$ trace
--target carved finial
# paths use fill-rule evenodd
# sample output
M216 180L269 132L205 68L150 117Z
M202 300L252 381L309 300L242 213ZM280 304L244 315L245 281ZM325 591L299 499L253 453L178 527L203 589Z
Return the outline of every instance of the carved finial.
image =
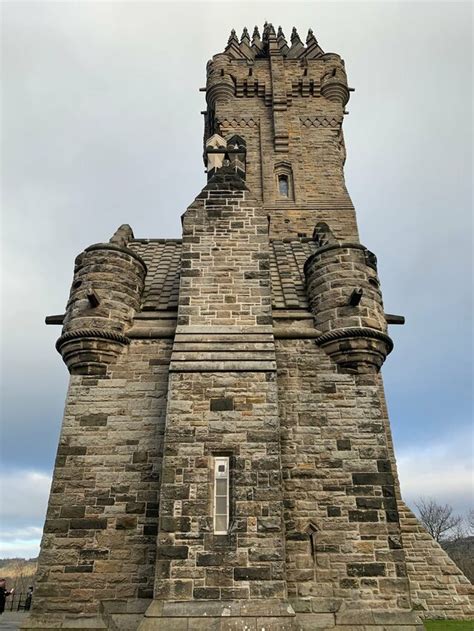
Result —
M308 59L312 59L320 57L324 54L322 50L319 46L318 42L314 34L312 29L310 28L307 35L306 41L307 49L304 54Z
M257 26L255 26L252 37L252 48L256 55L257 54L262 50L262 44L259 30Z
M237 38L235 29L232 29L228 41L228 46L234 42L236 42L238 45L239 41L238 38Z
M269 23L268 28L268 35L277 37L276 36L275 30L272 24L273 23Z
M293 26L291 36L291 47L287 53L287 57L291 59L296 59L302 57L305 51L305 47L301 40L297 31L296 27Z
M269 23L266 21L265 21L263 29L262 37L262 41L264 42L268 42L269 27L270 27Z
M109 242L117 245L121 247L126 247L130 241L134 239L133 229L127 224L122 224L116 231L112 237L110 238Z
M293 27L292 29L291 38L291 42L293 46L296 42L301 42L301 40L297 31L296 27Z
M244 42L248 44L250 44L250 40L249 33L247 27L244 27L243 30L241 38L241 43Z
M308 44L313 43L317 45L318 43L316 38L312 29L311 28L308 30L308 34L306 40L306 44Z
M280 51L284 56L286 56L288 52L289 48L284 34L281 26L278 27L277 41Z

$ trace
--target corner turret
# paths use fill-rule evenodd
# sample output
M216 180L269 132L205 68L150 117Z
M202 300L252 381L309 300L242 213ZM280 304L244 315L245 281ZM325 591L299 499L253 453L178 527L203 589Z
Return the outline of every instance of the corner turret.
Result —
M129 225L122 225L116 232L108 243L98 243L89 247L76 258L73 281L64 319L61 337L57 340L56 347L62 356L71 374L105 374L108 365L114 362L117 356L129 342L125 333L140 305L146 273L146 264L137 254L127 247L134 234Z
M387 335L387 321L385 316L377 271L377 263L375 255L364 246L357 243L346 243L337 241L326 223L318 223L312 236L319 247L306 262L304 267L310 308L315 317L315 325L323 334L316 339L317 344L325 350L343 370L350 372L378 371L393 347L392 339Z

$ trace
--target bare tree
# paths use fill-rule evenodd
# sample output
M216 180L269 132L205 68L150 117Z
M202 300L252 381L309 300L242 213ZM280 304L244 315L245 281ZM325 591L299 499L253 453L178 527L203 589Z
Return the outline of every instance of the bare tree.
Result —
M468 512L466 520L467 522L467 526L470 534L474 536L474 509L470 509Z
M432 537L438 542L442 542L448 539L455 538L459 538L461 531L463 519L459 516L453 514L453 509L449 504L442 505L438 504L433 498L427 498L421 497L415 504L420 516L420 519L423 525Z

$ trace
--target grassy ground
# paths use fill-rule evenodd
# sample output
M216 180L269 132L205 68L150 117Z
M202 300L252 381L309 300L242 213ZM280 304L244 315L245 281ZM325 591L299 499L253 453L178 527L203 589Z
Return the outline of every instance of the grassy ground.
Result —
M474 621L455 621L437 620L435 621L425 621L424 625L427 631L474 631Z

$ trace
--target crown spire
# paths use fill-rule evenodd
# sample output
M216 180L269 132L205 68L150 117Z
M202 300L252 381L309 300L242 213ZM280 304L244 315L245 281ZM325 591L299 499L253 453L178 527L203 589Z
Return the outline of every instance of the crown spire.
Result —
M286 56L287 53L289 49L288 45L281 26L278 27L277 38L277 42L281 53Z
M241 37L241 43L244 42L248 45L250 44L250 40L249 33L247 27L244 27L243 30Z
M320 48L317 40L312 29L310 28L307 35L306 42L307 47L305 55L306 58L316 58L321 56L324 54L321 48Z
M255 56L255 52L252 48L250 44L250 39L247 27L244 27L243 30L240 41L240 50L243 54L248 60L252 60Z
M255 26L253 31L252 40L251 46L256 55L257 55L261 52L263 47L261 39L259 30L257 26Z
M287 57L290 58L298 58L304 53L305 49L304 45L301 40L297 31L296 27L293 27L290 39L291 41L291 47L288 52Z
M241 51L238 37L237 37L235 29L232 29L228 41L225 51L228 54L233 58L238 59L245 58L245 54Z
M294 27L292 28L291 37L291 41L292 45L295 45L296 42L302 43L298 33L296 27Z
M239 42L239 41L237 37L235 29L232 29L228 40L228 46L235 42L238 46Z

